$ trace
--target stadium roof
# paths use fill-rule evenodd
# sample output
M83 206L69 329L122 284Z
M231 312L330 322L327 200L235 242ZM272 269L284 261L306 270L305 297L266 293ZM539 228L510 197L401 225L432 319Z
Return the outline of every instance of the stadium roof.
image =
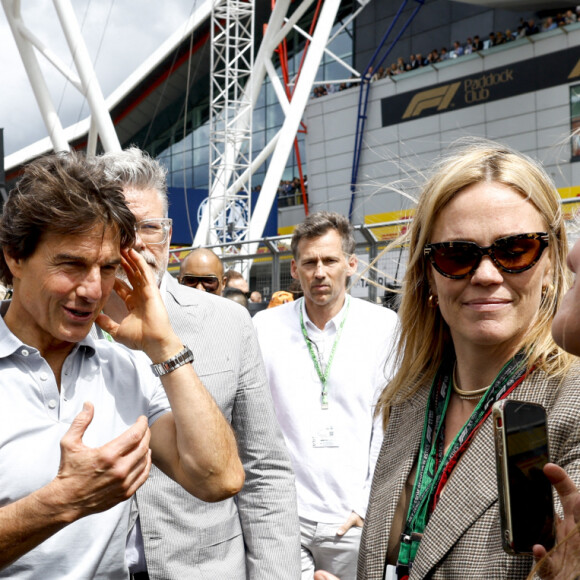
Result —
M183 97L188 77L194 71L197 79L209 73L209 52L202 50L209 38L209 28L212 0L205 0L190 18L185 25L165 42L146 60L105 100L112 117L121 144L126 144L141 131L146 130L165 108ZM6 157L5 162L7 180L10 180L27 161L52 150L53 146L48 136ZM75 147L85 146L91 118L87 118L65 129L67 140Z

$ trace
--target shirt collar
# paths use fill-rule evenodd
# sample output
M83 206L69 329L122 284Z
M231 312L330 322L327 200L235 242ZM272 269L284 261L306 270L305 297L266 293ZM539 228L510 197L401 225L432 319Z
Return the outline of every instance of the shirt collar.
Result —
M319 332L323 332L332 328L337 329L346 313L347 302L351 299L350 295L345 294L345 298L344 303L340 311L330 320L326 324L324 329L320 330L310 319L307 312L305 304L305 300L303 297L301 300L300 308L302 308L304 322L307 327L313 330L318 330Z
M0 309L1 316L0 317L0 359L11 355L23 346L23 344L9 329L4 321L4 316L10 303L10 300L3 300Z
M10 304L10 300L3 300L0 304L0 358L8 357L20 349L24 346L31 348L36 348L24 344L18 337L13 334L4 321L4 316ZM76 344L72 349L71 354L82 348L86 352L88 356L92 356L96 352L94 339L88 335Z

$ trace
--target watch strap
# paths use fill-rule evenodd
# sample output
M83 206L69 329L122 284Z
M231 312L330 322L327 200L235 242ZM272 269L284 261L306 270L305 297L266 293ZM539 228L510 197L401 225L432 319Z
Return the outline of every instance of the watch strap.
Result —
M163 362L150 365L155 376L160 377L170 373L183 365L191 363L194 361L194 357L193 353L189 347L184 346L184 348L174 356Z

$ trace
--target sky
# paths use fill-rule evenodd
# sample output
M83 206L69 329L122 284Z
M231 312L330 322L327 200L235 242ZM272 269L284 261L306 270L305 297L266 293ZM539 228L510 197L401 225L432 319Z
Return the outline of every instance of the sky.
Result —
M149 57L158 47L184 24L201 0L165 0L161 2L149 0L70 0L83 32L83 36L105 98L117 88L133 70ZM5 156L48 136L48 135L4 11L0 5L0 69L3 81L0 93L0 128L4 129ZM46 0L27 0L21 3L21 13L26 26L65 63L75 70L53 3ZM38 59L62 125L66 127L88 116L88 109L82 96L41 54Z

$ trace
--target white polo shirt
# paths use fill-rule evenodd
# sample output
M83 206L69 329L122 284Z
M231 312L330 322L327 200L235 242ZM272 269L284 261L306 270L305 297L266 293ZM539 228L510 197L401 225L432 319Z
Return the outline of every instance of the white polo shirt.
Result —
M84 444L90 447L99 447L115 438L131 426L141 414L147 416L151 425L170 408L164 389L150 369L150 361L144 354L104 340L95 341L89 336L76 345L63 364L60 393L52 371L37 349L27 346L14 336L0 317L0 506L6 505L28 495L48 483L57 475L60 459L60 441L87 400L94 404L94 417L83 438ZM129 501L101 513L85 517L67 526L8 567L0 571L0 578L72 580L91 579L116 580L129 578L124 555L127 533Z

